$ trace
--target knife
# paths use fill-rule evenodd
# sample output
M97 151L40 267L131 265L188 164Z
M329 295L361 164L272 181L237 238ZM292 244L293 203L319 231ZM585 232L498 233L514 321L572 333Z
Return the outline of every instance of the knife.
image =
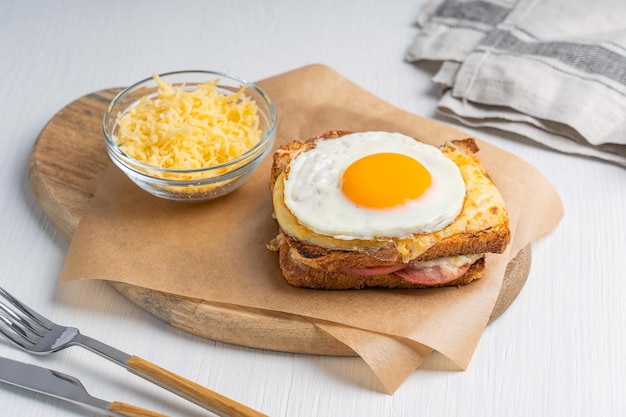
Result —
M77 404L86 406L94 410L105 411L107 415L118 417L167 417L166 415L158 413L135 406L116 401L110 402L91 396L77 378L63 373L38 366L0 357L0 381L36 392Z

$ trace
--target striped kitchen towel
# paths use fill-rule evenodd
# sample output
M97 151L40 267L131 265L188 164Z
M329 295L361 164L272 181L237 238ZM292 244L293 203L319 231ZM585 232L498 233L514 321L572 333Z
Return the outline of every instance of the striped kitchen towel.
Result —
M430 0L416 20L421 30L408 48L407 61L433 60L443 62L433 79L441 88L442 95L438 104L438 112L473 127L489 127L518 134L562 152L584 155L626 166L626 0Z

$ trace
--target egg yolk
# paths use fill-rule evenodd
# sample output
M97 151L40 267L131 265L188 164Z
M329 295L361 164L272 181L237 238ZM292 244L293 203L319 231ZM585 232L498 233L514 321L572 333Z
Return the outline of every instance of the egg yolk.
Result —
M406 155L394 153L377 153L361 158L350 165L344 172L342 179L341 190L346 197L358 206L374 209L382 209L396 207L404 204L409 200L415 200L427 190L431 183L431 176L427 169L418 161Z

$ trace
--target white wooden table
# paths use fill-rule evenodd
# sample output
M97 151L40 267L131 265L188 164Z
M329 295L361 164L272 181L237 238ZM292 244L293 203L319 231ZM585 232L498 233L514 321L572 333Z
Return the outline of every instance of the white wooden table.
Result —
M127 85L152 73L186 69L219 69L254 81L317 62L328 65L361 86L404 110L434 118L437 93L430 79L435 67L427 64L416 66L404 61L404 52L417 32L413 22L425 0L357 1L158 1L0 0L0 278L0 284L42 312L130 353L138 355L272 416L590 416L626 416L626 302L626 273L622 263L626 255L626 170L606 163L564 155L494 133L459 127L531 162L549 179L562 198L566 214L559 228L534 243L531 273L524 289L506 313L486 329L467 371L454 371L443 356L435 354L391 396L383 394L374 375L360 358L326 357L265 351L220 343L190 335L165 324L123 298L105 282L85 282L57 288L57 280L69 245L45 216L31 192L28 181L27 160L38 133L59 109L81 96L101 89ZM174 415L206 416L200 409L158 389L91 353L74 347L52 357L32 357L0 341L0 355L42 365L78 376L92 394L104 399L123 401ZM0 383L0 415L26 417L95 415L80 407L26 392Z

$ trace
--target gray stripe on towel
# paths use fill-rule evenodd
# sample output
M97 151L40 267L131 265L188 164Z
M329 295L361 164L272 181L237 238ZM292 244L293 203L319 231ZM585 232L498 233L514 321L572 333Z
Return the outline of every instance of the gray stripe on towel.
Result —
M477 22L494 26L499 23L504 19L511 9L485 1L479 1L461 2L453 0L446 0L438 7L434 14L435 17L446 18L452 18L470 22Z
M596 44L583 44L563 41L533 42L526 42L521 40L508 31L496 29L490 32L481 42L480 46L491 47L500 52L523 55L527 55L552 58L578 70L588 73L597 74L620 83L626 86L626 57Z

